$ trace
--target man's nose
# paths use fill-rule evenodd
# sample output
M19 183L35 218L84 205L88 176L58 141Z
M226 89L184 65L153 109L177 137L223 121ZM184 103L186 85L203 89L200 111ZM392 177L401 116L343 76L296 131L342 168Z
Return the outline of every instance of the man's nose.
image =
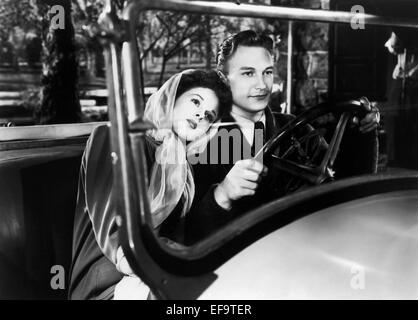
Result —
M256 88L262 90L266 89L267 87L264 76L263 75L259 75L258 77L257 75L257 79Z

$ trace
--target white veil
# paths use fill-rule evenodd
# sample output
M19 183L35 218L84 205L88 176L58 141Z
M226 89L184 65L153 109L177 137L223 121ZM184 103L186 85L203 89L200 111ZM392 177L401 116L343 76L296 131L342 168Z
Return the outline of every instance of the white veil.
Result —
M189 210L192 204L195 192L195 186L191 166L187 161L186 148L185 142L181 140L172 130L173 120L173 111L175 103L176 93L182 74L192 70L187 70L173 76L165 82L163 86L148 99L144 113L144 119L150 121L158 128L150 131L146 134L153 139L158 145L155 151L155 161L152 168L150 176L150 182L148 190L148 195L154 228L158 227L169 215L174 210L181 198L183 205L181 215L184 216ZM204 147L209 139L205 139L200 145Z

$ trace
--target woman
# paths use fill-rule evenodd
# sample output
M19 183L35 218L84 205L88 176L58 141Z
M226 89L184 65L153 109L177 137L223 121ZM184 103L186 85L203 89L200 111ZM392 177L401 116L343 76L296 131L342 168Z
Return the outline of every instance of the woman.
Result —
M203 149L208 139L203 139L211 125L217 118L230 111L232 100L231 92L214 71L208 72L193 70L174 75L154 94L148 100L144 115L145 119L152 122L157 129L148 132L146 137L147 151L146 155L150 179L148 194L153 224L160 236L182 243L183 237L182 227L184 218L190 208L195 192L195 185L191 167L187 161L187 152L196 153ZM139 279L129 276L122 279L123 275L133 275L119 245L116 221L116 216L112 185L112 169L110 157L109 131L105 125L94 130L87 144L81 165L78 198L74 224L73 259L69 292L72 299L111 299L115 292L115 285L119 282L117 291L123 293L133 286L132 290L136 298L141 295L141 284ZM147 288L142 284L143 293L148 292Z
M187 153L199 153L205 148L208 140L207 133L210 126L216 119L230 111L232 100L229 88L221 81L216 72L195 71L184 72L169 79L157 93L150 97L144 113L144 118L154 124L158 128L147 133L147 144L150 157L148 163L150 182L148 194L154 227L159 228L160 235L184 244L184 231L179 231L179 226L174 221L181 221L190 208L193 200L195 187L191 167L187 160ZM168 220L165 224L161 222Z

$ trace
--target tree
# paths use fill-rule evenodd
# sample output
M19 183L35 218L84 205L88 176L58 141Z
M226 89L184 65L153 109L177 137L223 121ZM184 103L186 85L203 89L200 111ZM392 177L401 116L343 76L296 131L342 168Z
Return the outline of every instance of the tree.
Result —
M92 29L97 26L98 19L103 9L104 3L103 1L91 0L73 0L73 10L72 14L74 25L76 40L78 46L86 51L87 66L87 70L90 76L96 77L94 76L104 77L103 67L104 65L103 48L97 37L92 37Z
M137 30L137 40L139 45L141 66L142 67L148 55L152 52L161 58L161 63L157 86L161 86L165 79L166 75L166 66L169 61L180 54L180 52L196 44L199 44L200 53L205 60L205 68L210 69L214 60L217 44L229 34L239 31L239 24L241 20L237 18L215 16L200 14L194 14L178 12L156 11L148 11L142 13L139 18L139 22Z
M41 78L40 103L34 109L34 117L39 124L78 122L81 118L81 108L78 96L78 79L77 60L73 26L71 16L71 0L24 0L20 1L8 0L1 0L0 5L0 40L12 39L14 50L21 48L23 41L17 41L16 30L20 30L25 36L29 30L39 35L42 40L42 59L43 69ZM58 17L64 22L64 28L59 28L56 24L59 13L50 11L54 5L58 5L64 9L62 17ZM16 59L15 66L19 67Z
M12 65L17 70L19 69L18 60L18 56L24 52L25 38L27 35L29 30L34 30L37 34L41 33L40 23L39 22L40 20L37 14L36 4L35 6L32 1L28 0L15 1L13 0L0 0L0 48L10 48L9 57L12 57Z
M178 54L183 50L201 39L205 32L204 23L205 19L203 15L195 14L186 14L174 12L156 11L149 11L141 14L139 18L139 24L137 36L139 43L141 64L152 50L157 50L161 58L161 69L157 86L161 86L163 81L167 62Z
M43 42L43 70L41 80L42 87L41 92L41 104L39 109L35 113L36 118L40 124L63 123L79 122L81 118L81 108L78 95L78 74L76 49L74 35L74 28L71 17L71 0L37 0L40 15L42 16ZM55 5L60 5L64 10L64 28L57 27L54 23L54 19L59 13L51 11L51 7Z

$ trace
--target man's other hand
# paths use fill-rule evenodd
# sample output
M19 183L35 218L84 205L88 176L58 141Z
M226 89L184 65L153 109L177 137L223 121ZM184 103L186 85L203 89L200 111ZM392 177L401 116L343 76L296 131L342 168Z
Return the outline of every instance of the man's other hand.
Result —
M261 163L252 159L248 159L246 160L241 160L236 162L223 181L215 188L214 193L215 200L223 209L230 210L232 206L232 202L246 196L250 196L254 195L262 176L267 173L267 168Z
M361 120L359 124L360 124L359 128L360 132L365 133L369 132L377 128L380 122L380 114L376 104L372 104L372 110Z

